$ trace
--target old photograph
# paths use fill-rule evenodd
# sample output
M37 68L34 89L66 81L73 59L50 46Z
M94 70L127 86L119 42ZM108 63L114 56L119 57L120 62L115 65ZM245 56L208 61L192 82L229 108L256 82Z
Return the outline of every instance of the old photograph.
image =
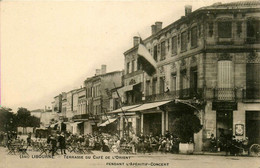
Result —
M52 1L22 0L18 1L2 0L0 4L0 64L1 70L0 81L0 168L113 168L246 168L260 168L260 0L254 0L121 0L58 0Z

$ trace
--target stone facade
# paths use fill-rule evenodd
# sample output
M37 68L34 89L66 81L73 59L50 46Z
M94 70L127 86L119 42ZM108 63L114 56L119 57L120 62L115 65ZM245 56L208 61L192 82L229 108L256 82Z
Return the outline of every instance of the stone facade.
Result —
M254 116L259 116L260 110L260 86L259 71L260 63L259 54L260 46L259 25L260 21L258 16L260 3L255 1L251 2L242 2L222 4L215 4L211 6L201 8L180 18L180 19L164 28L156 22L152 29L152 35L143 41L147 49L150 53L157 63L156 75L150 76L142 71L142 67L137 60L138 40L134 36L134 46L125 52L125 64L124 85L125 89L126 105L149 103L167 100L188 102L198 104L199 108L191 109L183 106L177 103L175 105L167 104L160 107L140 111L135 114L141 118L140 123L140 131L148 135L151 130L148 120L156 122L161 129L156 132L162 134L171 130L171 124L175 119L173 114L177 111L185 111L183 108L199 116L200 120L203 125L203 129L194 136L195 145L195 149L199 151L208 149L209 143L209 138L212 133L218 140L221 133L232 136L233 135L238 139L243 139L248 135L250 143L260 143L260 135L255 135L247 129L254 127L248 123L253 121ZM260 124L259 119L254 124ZM161 107L165 107L162 111Z

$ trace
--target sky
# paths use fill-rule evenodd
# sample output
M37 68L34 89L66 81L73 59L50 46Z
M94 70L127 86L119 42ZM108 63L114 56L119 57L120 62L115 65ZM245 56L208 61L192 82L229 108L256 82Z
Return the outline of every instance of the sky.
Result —
M95 69L100 68L102 64L107 64L107 72L118 70L123 70L124 64L124 52L133 46L133 36L138 36L138 32L143 39L151 35L151 25L158 21L163 21L163 28L175 21L184 15L184 5L192 5L193 11L201 7L211 5L217 2L232 2L225 0L152 0L104 1L6 1L0 1L1 22L0 37L1 69L1 106L9 107L16 111L18 107L24 107L32 110L50 106L54 96L62 92L66 92L81 86L86 78L95 75Z

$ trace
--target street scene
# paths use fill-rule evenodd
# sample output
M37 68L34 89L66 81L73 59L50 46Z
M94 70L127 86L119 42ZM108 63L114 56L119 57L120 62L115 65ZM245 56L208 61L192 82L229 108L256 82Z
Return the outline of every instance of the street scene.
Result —
M260 168L260 13L260 2L245 0L203 3L199 4L192 2L188 3L178 2L175 13L166 13L157 18L155 13L146 15L138 2L79 2L64 2L42 3L41 7L34 2L24 3L3 2L2 14L5 19L3 29L4 35L2 41L6 42L3 59L5 72L11 75L3 75L3 83L0 112L0 168L25 167L76 167L104 167L196 167L200 168L213 167L241 167ZM164 3L156 2L152 3L142 2L150 9L155 9L162 14L167 7L168 1ZM10 46L21 45L20 41L28 38L34 41L34 48L26 41L19 57ZM32 10L40 19L31 16L28 9ZM10 68L15 61L21 69ZM10 25L18 26L22 29L12 29ZM11 40L15 32L18 40ZM21 15L12 14L13 8ZM132 16L132 10L136 8L136 14ZM42 35L38 36L39 32L45 32L46 36ZM108 21L116 17L118 21ZM166 20L166 24L156 19ZM14 89L20 89L19 94ZM121 11L123 5L125 12Z

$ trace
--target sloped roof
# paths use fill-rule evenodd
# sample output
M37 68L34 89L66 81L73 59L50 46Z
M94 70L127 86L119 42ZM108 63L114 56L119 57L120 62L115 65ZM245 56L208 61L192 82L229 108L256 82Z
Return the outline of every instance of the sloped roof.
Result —
M244 8L256 7L260 5L260 1L237 1L237 2L221 3L222 2L215 3L212 5L200 8L199 10L202 9L211 9L226 8L241 8L246 7Z

